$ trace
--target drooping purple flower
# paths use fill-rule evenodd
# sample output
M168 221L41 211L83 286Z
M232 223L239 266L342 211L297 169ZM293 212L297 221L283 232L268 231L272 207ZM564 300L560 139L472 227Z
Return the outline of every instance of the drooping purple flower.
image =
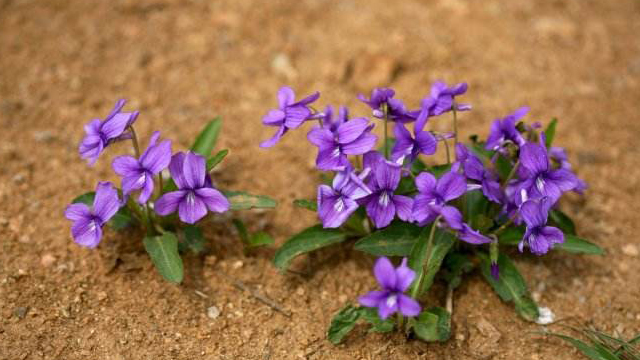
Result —
M128 155L116 157L113 162L112 167L117 174L123 177L122 182L122 191L125 196L136 190L142 190L138 198L138 202L142 204L148 201L154 189L154 177L168 166L171 160L171 140L165 140L156 145L160 133L157 131L152 134L148 147L138 159Z
M440 115L453 109L455 97L464 94L467 90L468 87L466 83L459 83L449 88L443 81L437 81L432 85L430 95L422 99L419 115L417 118L416 125L418 129L423 129L427 122L429 117ZM455 103L457 111L463 111L470 110L471 106L468 104L459 104Z
M561 230L555 227L546 226L549 211L553 205L554 201L547 196L537 200L529 200L523 203L520 209L520 213L526 225L526 231L523 238L518 246L522 253L525 242L533 254L542 255L548 252L556 244L564 242L564 235Z
M503 195L500 184L496 175L485 167L481 160L469 150L465 145L458 143L455 148L457 162L453 165L453 169L461 167L466 178L477 181L481 184L483 194L490 200L497 203L502 203Z
M324 228L336 228L342 225L359 206L356 201L372 193L371 191L362 180L368 176L369 168L357 176L351 167L337 173L333 180L332 186L322 184L318 188L317 201L319 218L321 219Z
M548 151L549 158L555 160L559 165L560 169L572 171L572 164L568 161L568 157L565 149L561 147L552 147ZM573 190L581 195L588 187L587 183L583 180L579 178L576 178L577 184Z
M169 165L169 169L171 176L179 190L163 194L155 203L155 211L160 215L165 216L178 211L180 220L191 225L207 215L207 210L214 212L226 212L229 208L229 202L223 194L211 186L210 182L206 180L206 164L203 156L190 152L184 153L181 152L174 154Z
M437 148L437 141L432 132L419 130L414 126L414 136L407 130L403 124L397 123L394 128L394 133L396 141L392 150L392 159L397 162L403 162L406 157L411 164L415 160L420 153L427 155L431 155L435 153Z
M342 110L337 122L330 121L328 127L315 127L309 132L307 137L310 142L319 148L319 152L316 161L317 169L326 170L334 170L339 171L344 169L349 166L348 155L361 155L371 150L375 145L377 138L371 131L374 125L368 125L368 119L362 118L346 119L347 113Z
M419 224L424 225L433 221L439 216L442 216L451 229L458 230L463 230L462 214L453 206L447 205L448 202L457 198L464 194L467 190L467 185L464 176L454 171L450 171L442 176L440 179L436 179L433 174L427 172L423 172L416 177L415 183L419 193L415 198L413 206L413 217Z
M79 151L81 158L86 159L90 166L94 164L104 149L110 144L119 140L130 139L131 133L125 133L126 129L134 123L138 115L138 111L130 112L121 112L127 100L121 99L117 102L111 112L104 120L94 119L84 126L86 135L81 141L79 145Z
M413 201L410 197L394 194L399 184L401 173L401 165L386 160L377 152L371 151L364 155L364 164L365 168L370 168L372 173L367 184L372 193L360 201L365 205L368 216L372 219L376 228L382 228L387 226L393 220L396 215L402 220L407 221L411 221L411 214Z
M82 246L94 248L99 244L102 236L102 226L113 217L121 206L117 190L110 182L99 182L96 189L93 205L90 207L83 203L74 203L69 205L65 211L65 217L73 222L71 230L75 242Z
M504 145L510 142L519 146L524 145L525 140L516 127L517 122L528 113L529 109L528 107L521 107L511 114L501 119L497 119L493 122L490 130L490 134L487 140L485 147L488 150L492 150L497 151L502 149Z
M577 178L570 170L564 169L552 169L547 152L546 146L536 143L530 142L523 145L520 150L518 173L520 180L515 186L517 193L515 197L517 204L521 204L528 199L539 199L543 197L549 197L553 204L559 199L563 192L575 189L578 184Z
M407 123L415 121L419 112L407 110L404 104L401 100L394 98L395 92L393 89L387 88L377 88L372 91L370 98L368 99L362 94L358 95L358 99L371 107L373 116L380 119L384 119L384 105L387 108L388 120L401 123Z
M499 279L499 266L497 263L491 262L490 267L490 271L492 278L494 278L497 282Z
M307 120L313 117L312 111L308 105L319 98L320 94L316 92L309 96L299 101L295 102L295 92L289 87L285 86L279 89L277 97L279 105L278 109L271 110L263 117L262 121L264 125L278 127L277 131L272 138L261 143L259 147L266 148L273 147L289 129L294 129L299 127Z
M359 298L359 302L362 306L369 307L377 307L379 316L383 321L396 312L400 312L403 316L412 317L417 316L421 310L420 304L414 299L404 294L409 288L414 280L416 275L414 271L407 266L407 259L404 258L400 266L395 269L388 258L382 257L376 261L374 268L374 274L382 290L372 291Z
M483 244L490 243L492 240L478 231L473 229L467 224L463 223L461 228L458 232L458 238L468 243L473 244Z

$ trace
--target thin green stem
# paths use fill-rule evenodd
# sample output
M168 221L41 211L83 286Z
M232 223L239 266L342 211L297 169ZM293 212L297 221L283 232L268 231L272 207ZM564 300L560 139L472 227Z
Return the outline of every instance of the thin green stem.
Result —
M403 326L404 321L404 317L400 311L398 311L397 314L397 319L398 329L401 330Z
M140 154L140 150L137 135L133 127L133 126L130 125L129 128L132 134L132 141L136 157L137 158L139 158L141 153Z
M503 189L507 186L508 182L512 179L516 172L520 164L520 160L517 160L515 164L508 175L503 184Z
M503 231L510 225L513 223L516 217L517 216L512 216L514 217L509 218L507 222L506 222L497 229L494 231L492 233L497 236L499 234Z
M160 197L163 193L163 189L164 185L162 172L159 172L158 175L158 197Z
M447 164L451 164L451 160L450 153L449 145L446 138L443 138L443 142L445 143L446 154L447 160Z
M458 142L458 138L457 119L457 114L455 101L452 106L453 121L454 141L454 149Z
M411 295L413 298L417 298L420 294L422 289L424 280L424 276L428 270L430 254L432 250L433 244L433 239L435 234L435 230L439 221L442 217L440 214L433 222L427 242L427 249L425 255L425 261L423 265L422 271L417 280L417 286L412 288Z
M385 103L383 106L384 118L384 151L385 159L389 159L389 154L388 133L388 107Z

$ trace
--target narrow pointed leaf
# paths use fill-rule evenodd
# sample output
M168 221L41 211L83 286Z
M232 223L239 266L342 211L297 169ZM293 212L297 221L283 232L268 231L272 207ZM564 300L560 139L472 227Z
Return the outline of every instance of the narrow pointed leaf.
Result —
M201 132L196 139L196 140L191 148L193 152L200 154L207 158L209 157L215 145L222 126L222 121L220 116L209 122Z
M275 242L272 236L262 230L251 235L249 239L249 246L253 248L253 247L257 247L271 245L275 243Z
M315 212L317 211L317 204L316 200L296 199L293 203L295 206L309 210Z
M184 235L184 242L179 243L179 250L187 249L196 254L199 254L205 251L206 247L206 240L203 235L202 231L199 227L192 225L188 225L183 228L182 231Z
M356 242L354 246L354 249L378 256L409 256L410 252L420 233L421 228L413 224L403 222L396 220L391 223L388 227L378 230Z
M556 118L552 119L552 120L544 131L546 139L545 144L547 148L550 148L553 142L555 136L557 123L557 119Z
M361 309L348 305L340 310L333 318L327 333L328 339L335 345L339 344L343 339L353 328L361 315Z
M524 227L520 226L514 227L513 226L507 228L499 234L498 239L500 244L509 245L517 245L522 239L524 235L525 231Z
M255 208L273 208L277 205L276 201L267 196L261 195L253 195L245 192L237 191L223 191L223 193L227 198L230 203L230 210L243 210Z
M389 318L385 320L380 319L378 313L377 308L371 308L361 307L361 318L371 324L372 326L369 330L369 332L375 332L384 333L391 332L394 328L394 322L392 318Z
M207 172L210 172L216 166L228 155L229 151L230 150L224 149L223 149L210 158L208 158L206 166L207 170Z
M485 254L480 253L481 263L481 270L485 279L492 287L503 301L508 302L513 302L519 315L525 319L531 321L535 321L539 316L538 307L531 297L528 290L524 279L508 256L503 253L499 254L498 263L500 274L498 281L494 279L491 274L489 257Z
M447 255L444 261L445 267L447 271L445 275L445 278L448 283L448 287L452 290L458 287L462 280L462 276L466 273L470 272L475 266L471 260L467 256L457 252L452 252Z
M557 249L573 253L579 253L597 255L604 255L604 250L597 245L592 243L588 241L577 237L573 235L565 235L565 239L564 243L556 245Z
M574 223L570 217L561 211L553 209L549 213L550 225L556 226L562 230L564 234L569 234L576 235L576 228Z
M337 243L344 241L346 237L344 233L335 229L325 229L319 224L306 229L287 240L277 251L274 257L273 262L276 267L281 270L287 269L292 259L304 253L312 251Z
M183 264L178 251L178 241L176 235L170 232L165 232L164 234L156 236L148 236L144 238L144 245L154 264L159 273L168 281L175 283L180 283L183 279Z
M570 343L580 351L584 355L593 360L605 360L596 350L587 344L580 340L565 335L554 333L546 333L546 334L557 337L566 341Z
M428 245L432 226L423 228L412 248L409 258L408 266L416 272L416 279L412 286L412 294L418 297L424 293L430 288L444 258L453 245L455 238L452 234L436 228L433 237L431 246ZM419 290L414 288L423 284Z

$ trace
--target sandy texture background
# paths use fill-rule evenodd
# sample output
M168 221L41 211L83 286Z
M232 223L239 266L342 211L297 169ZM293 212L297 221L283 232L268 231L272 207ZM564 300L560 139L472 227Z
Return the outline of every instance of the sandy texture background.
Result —
M332 313L376 285L369 269L374 260L343 245L297 261L293 267L304 274L279 274L269 263L274 251L265 249L245 258L227 215L207 227L213 250L207 258L187 257L185 283L179 287L162 282L138 241L140 233L108 234L97 251L80 248L72 242L63 209L74 196L92 189L98 179L118 181L110 169L110 158L129 149L124 145L111 147L92 170L76 154L84 122L106 115L118 97L129 98L128 108L141 110L136 129L145 140L155 128L174 139L174 149L186 148L206 121L219 114L225 121L220 145L232 151L215 176L220 186L271 195L281 203L277 211L237 214L254 230L267 229L280 241L314 222L314 215L292 207L292 199L314 196L317 174L313 169L315 150L305 142L306 131L291 133L273 150L261 151L256 145L273 134L259 123L262 115L275 104L275 91L283 84L291 84L299 94L322 91L321 104L346 104L356 113L369 113L354 95L380 85L392 85L407 103L416 106L436 78L451 82L467 81L471 88L464 98L475 110L460 117L464 136L487 133L491 120L526 104L532 108L530 120L560 119L556 143L567 147L572 161L590 187L585 198L571 197L561 205L575 218L581 235L607 248L605 258L553 252L545 257L519 256L518 264L540 304L551 308L558 318L629 337L640 332L640 215L640 119L640 1L467 1L461 0L413 1L175 1L163 0L111 1L58 1L0 0L0 303L0 359L576 359L581 357L572 347L535 333L542 327L519 320L509 305L503 304L479 275L470 276L454 294L453 339L441 345L407 341L400 335L369 334L359 326L343 345L335 347L323 338ZM282 304L293 314L289 319L233 287L234 278ZM445 292L436 284L430 303L443 305ZM221 309L218 319L206 317L210 305ZM446 130L447 121L433 122L438 130Z

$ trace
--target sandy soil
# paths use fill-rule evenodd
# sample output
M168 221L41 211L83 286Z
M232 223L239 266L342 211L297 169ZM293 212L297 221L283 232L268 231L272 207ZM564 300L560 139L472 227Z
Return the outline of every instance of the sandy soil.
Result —
M116 145L89 171L76 152L85 121L105 115L119 96L130 99L130 108L140 109L138 132L146 136L158 128L184 148L205 122L217 114L226 120L221 145L232 151L215 178L223 187L273 195L282 204L276 211L237 214L254 229L266 228L280 241L314 222L314 215L291 206L293 198L313 197L317 174L312 170L315 153L305 141L305 131L293 133L271 151L261 151L256 145L272 133L260 125L261 115L275 103L275 92L281 84L290 84L301 93L324 92L320 103L345 104L362 113L368 110L354 98L356 93L381 85L392 85L408 103L416 105L433 80L468 81L471 90L465 97L476 109L462 117L465 135L486 134L491 120L525 104L531 106L533 119L560 118L558 143L567 147L580 174L591 186L584 200L574 196L562 205L576 219L580 234L606 248L608 256L598 257L553 253L545 257L521 256L518 263L540 304L551 308L557 316L573 324L590 325L628 337L640 331L640 221L640 119L640 3L632 0L604 1L424 1L288 1L58 1L0 0L0 325L0 359L576 359L581 357L572 347L535 333L542 327L518 319L509 305L503 304L477 274L468 278L455 294L454 337L445 344L426 344L396 336L369 334L359 326L343 345L335 347L323 338L332 313L376 284L369 271L373 260L344 246L333 248L293 264L304 275L280 274L269 264L273 250L262 250L246 258L226 216L208 226L213 252L205 258L186 258L186 281L181 287L165 283L156 273L138 241L140 233L109 234L96 252L73 244L62 211L73 196L93 188L97 179L117 180L109 168L110 158L128 148ZM293 314L289 319L233 286L237 279L281 304ZM436 288L431 303L443 305L443 292ZM219 307L220 317L208 319L206 308Z

